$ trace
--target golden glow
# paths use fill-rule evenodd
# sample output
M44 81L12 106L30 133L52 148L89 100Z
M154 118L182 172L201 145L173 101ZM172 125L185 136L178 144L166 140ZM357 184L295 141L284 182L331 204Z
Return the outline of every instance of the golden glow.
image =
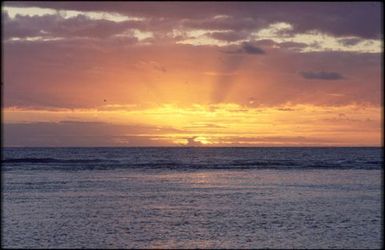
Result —
M365 145L381 145L381 113L379 108L373 107L360 107L353 105L336 107L332 106L297 105L293 106L260 108L244 106L232 103L226 103L215 105L193 105L186 107L180 107L170 104L149 108L139 108L132 106L123 106L115 105L103 106L98 109L80 110L67 110L57 111L4 109L4 116L7 123L34 122L57 122L65 120L78 121L106 122L112 124L149 126L158 128L154 130L143 129L133 134L127 133L126 136L152 136L154 140L166 140L172 145L212 146L219 145L300 145L350 145L354 144Z

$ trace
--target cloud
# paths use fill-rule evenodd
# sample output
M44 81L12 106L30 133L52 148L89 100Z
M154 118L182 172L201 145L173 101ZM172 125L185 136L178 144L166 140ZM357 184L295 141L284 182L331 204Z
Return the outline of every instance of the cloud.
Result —
M271 146L322 146L339 145L341 146L350 144L346 143L340 142L340 138L328 138L309 136L256 136L252 137L238 136L225 136L221 137L216 137L217 143L210 146L227 146L238 147ZM362 146L363 145L368 142L362 142Z
M112 3L106 2L71 2L27 1L21 2L17 1L4 3L8 6L31 6L49 8L61 10L90 11L115 12L124 15L131 16L150 17L156 19L164 18L164 22L184 20L186 27L193 27L217 29L219 28L239 30L240 28L249 29L257 29L263 24L280 21L292 23L295 28L300 32L305 32L313 30L317 30L337 36L352 35L367 38L380 38L382 27L382 6L380 2L337 2L303 3L281 2L277 3L257 2L253 3L245 2L187 2L179 3L171 2L167 3L149 2L116 2Z
M116 3L110 7L100 3L93 7L86 3L78 4L71 4L13 3L9 2L4 8L3 16L5 41L48 41L62 39L68 40L81 38L92 40L117 40L123 43L122 38L131 38L132 44L136 43L143 44L177 43L192 44L196 46L208 45L225 46L252 39L256 40L273 39L277 42L290 42L301 43L306 40L306 46L291 46L291 51L302 52L333 50L345 50L355 52L366 52L379 53L381 49L379 24L381 19L373 6L369 4L346 6L358 18L354 19L349 15L343 15L342 9L343 5L280 4L280 9L287 9L287 16L275 11L274 4L257 3L253 4L242 4L230 8L232 3L224 5L220 3L194 3L172 4L166 9L156 3L141 3L137 4L129 3ZM256 43L250 46L241 44L241 51L250 54L262 54L262 50L254 49ZM49 7L47 9L31 8L36 10L32 13L28 13L27 9L8 7L10 6L34 6ZM199 15L191 13L191 9L206 9L199 11ZM367 26L367 21L361 23L361 19L370 20L371 26ZM274 37L264 37L260 35L266 32ZM354 39L361 39L359 43L353 44ZM12 9L11 17L6 13ZM201 35L190 35L201 31ZM334 32L330 31L336 27L339 29ZM172 8L179 13L171 13ZM366 33L373 28L370 35ZM62 14L67 12L76 14ZM180 13L186 14L183 18ZM116 22L115 18L122 19ZM103 13L95 16L95 13ZM361 32L355 33L355 29ZM351 43L347 39L353 39ZM276 24L285 24L280 26Z
M347 45L342 42L345 39L359 38L355 36L336 36L317 29L309 31L302 31L296 30L292 23L284 22L279 22L277 23L272 23L263 28L252 33L251 37L257 41L264 40L272 40L277 43L291 42L292 43L303 44L302 48L297 46L296 50L300 52L325 51L347 51L365 53L365 52L376 53L381 53L381 41L378 39L361 39L359 43ZM278 48L282 46L275 46Z
M62 121L58 122L42 122L20 123L9 123L4 124L4 145L9 146L167 146L174 145L171 141L159 138L163 133L180 132L179 130L154 126L136 124L130 125L120 125L101 122L69 121Z
M212 32L215 34L211 34L223 40L228 40L229 37L231 41L234 36L240 36L244 31L260 28L264 24L259 19L240 17L236 18L232 16L219 16L214 14L202 19L183 19L182 25L187 28L211 30L220 30L227 31L232 30L232 32ZM221 38L226 38L222 39Z
M215 39L230 42L238 41L244 39L248 37L248 33L246 32L242 32L230 31L228 32L214 32L208 33L208 37L209 36Z
M3 11L4 39L13 39L3 42L4 101L5 107L68 108L94 108L104 104L102 100L107 99L108 103L124 105L151 103L200 103L222 102L245 103L248 96L254 96L260 105L283 105L289 101L293 103L330 104L368 103L381 104L381 53L368 53L355 47L365 47L363 40L352 46L345 46L350 52L336 51L303 51L313 40L296 39L282 42L262 38L243 43L243 38L230 46L225 42L269 26L276 22L283 22L286 16L265 12L274 8L259 3L247 5L261 15L254 15L248 8L218 3L172 3L170 7L185 12L186 16L170 12L171 16L164 16L169 11L156 3L116 3L109 5L103 4L71 3L46 3L54 9L101 10L146 17L140 21L113 22L105 19L91 19L84 15L65 18L58 14L36 16L16 15L11 17ZM198 21L205 20L219 26L201 26L203 34L211 34L218 39L223 38L222 44L178 45L172 34L175 28L183 33L175 33L184 38L184 31L192 33L198 31L187 27L186 19ZM339 82L338 86L327 84L322 86L309 84L307 77L295 74L302 69L308 71L323 69L338 72L349 78ZM153 33L152 42L140 40L134 30ZM354 37L332 37L340 44L357 42ZM198 13L190 12L188 5L195 9L203 6L210 7ZM294 7L284 4L289 10L287 17L299 12ZM299 21L288 20L296 35ZM245 22L237 26L228 26L239 17ZM344 93L341 97L330 96L326 93ZM319 94L315 99L307 94L315 91ZM187 86L179 87L186 79L191 83ZM258 23L252 31L248 23ZM331 7L322 7L325 3L318 8L323 12ZM300 5L303 10L309 10L309 5ZM327 32L315 23L312 27ZM64 38L61 40L43 41L43 39ZM342 13L341 20L349 17ZM218 31L212 30L226 24ZM313 35L307 39L319 39ZM225 49L227 54L217 53ZM314 72L309 77L316 79ZM137 65L141 61L148 65ZM34 2L27 4L45 5Z
M203 144L199 141L194 140L198 137L192 137L190 138L186 138L187 140L187 144L184 146L194 146L192 147L197 146L202 146Z
M326 105L339 105L353 103L371 103L377 105L381 103L381 55L370 53L323 52L303 53L287 53L282 50L267 50L266 55L247 56L237 53L228 54L218 53L218 48L206 46L196 47L185 45L130 46L126 43L118 44L95 41L79 40L75 41L62 41L4 44L3 70L4 74L4 107L31 107L45 109L50 107L65 108L94 108L105 104L102 100L107 99L109 104L129 105L150 102L159 103L176 102L184 104L188 103L223 102L244 103L248 97L254 96L259 105L283 105L287 102ZM346 78L337 85L326 84L322 86L309 84L309 80L301 76L299 71L322 71L318 70L338 72ZM139 61L148 62L159 62L169 73L164 73L149 63L139 68ZM342 97L327 96L327 93L343 93ZM186 78L192 84L179 88ZM317 99L305 93L318 93Z
M277 110L282 111L284 111L291 112L296 110L292 108L277 108Z
M308 72L300 72L303 78L311 80L341 80L346 78L342 76L342 75L336 72L326 72L322 71L318 72L306 71Z
M183 128L186 129L203 129L201 128L206 129L219 129L226 128L226 126L216 124L212 123L201 123L197 122L199 123L194 123L190 126L187 126Z
M244 42L236 49L228 49L223 51L224 53L233 54L245 54L256 55L260 55L265 54L265 51L259 47L256 46L248 42Z
M6 40L13 39L25 40L26 38L43 37L41 38L54 37L62 37L68 40L76 38L101 39L114 38L118 38L123 36L128 37L135 37L135 32L140 26L141 21L126 21L117 23L109 20L96 20L88 18L84 15L80 14L74 17L66 18L57 14L53 15L31 16L16 15L14 18L10 18L6 11L2 13L4 24L4 37Z
M253 45L249 43L243 43L242 46L243 53L244 52L248 54L265 54L265 51L260 48Z
M363 40L360 38L354 37L356 38L348 38L340 39L339 41L346 46L353 46L357 44Z
M306 43L290 42L281 42L283 43L278 43L279 47L282 48L283 48L291 50L299 51L304 48L308 46L307 45Z

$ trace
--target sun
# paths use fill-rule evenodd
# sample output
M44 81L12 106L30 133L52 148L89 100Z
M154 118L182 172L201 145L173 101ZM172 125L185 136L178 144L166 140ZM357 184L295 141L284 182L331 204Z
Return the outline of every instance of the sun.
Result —
M207 144L211 144L212 142L206 137L202 136L199 136L195 137L194 141L199 142L205 145Z

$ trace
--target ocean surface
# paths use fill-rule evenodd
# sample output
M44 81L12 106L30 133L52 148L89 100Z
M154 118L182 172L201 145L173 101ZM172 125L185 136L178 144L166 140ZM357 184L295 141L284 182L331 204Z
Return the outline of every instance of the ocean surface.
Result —
M382 232L383 224L383 148L198 148L3 148L2 173L2 247L9 248L350 248L380 248L383 244Z

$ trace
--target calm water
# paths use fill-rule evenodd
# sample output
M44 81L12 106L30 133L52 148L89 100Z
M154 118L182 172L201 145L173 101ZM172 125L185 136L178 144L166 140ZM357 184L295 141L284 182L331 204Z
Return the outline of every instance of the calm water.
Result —
M382 246L382 200L383 156L381 148L54 148L7 148L3 150L2 171L2 196L2 247L37 248L378 248Z

